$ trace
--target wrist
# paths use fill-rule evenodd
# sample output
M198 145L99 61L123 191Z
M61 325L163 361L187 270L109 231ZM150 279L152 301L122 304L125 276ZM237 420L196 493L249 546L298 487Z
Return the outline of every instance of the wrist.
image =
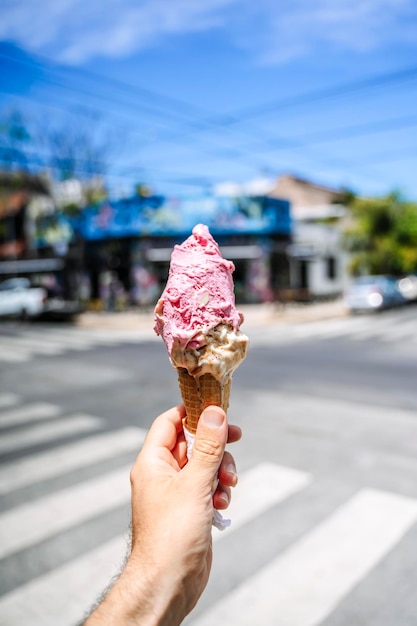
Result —
M123 583L129 589L136 585L136 591L131 598L131 606L134 612L139 618L137 624L141 626L177 626L182 622L186 614L184 610L183 585L177 577L177 570L164 566L162 562L150 564L142 561L140 556L136 557L133 553L130 557L124 572L125 579Z
M113 586L105 599L87 621L85 626L179 626L185 617L184 603L181 585L164 571L162 567L147 566L131 555L119 578Z

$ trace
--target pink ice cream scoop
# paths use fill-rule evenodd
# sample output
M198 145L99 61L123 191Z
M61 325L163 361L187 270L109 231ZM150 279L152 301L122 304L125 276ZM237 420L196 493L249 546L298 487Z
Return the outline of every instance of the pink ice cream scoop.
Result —
M180 245L176 245L172 253L169 275L166 287L155 308L155 332L163 338L171 358L173 349L190 350L198 349L205 344L207 335L212 329L220 324L225 324L238 331L244 316L236 309L232 274L235 265L222 257L218 245L211 235L207 226L200 224L195 226L190 237Z

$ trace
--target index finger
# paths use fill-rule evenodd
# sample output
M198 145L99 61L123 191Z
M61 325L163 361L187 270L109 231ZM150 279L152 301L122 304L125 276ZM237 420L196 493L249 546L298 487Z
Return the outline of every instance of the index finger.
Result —
M172 450L176 443L178 435L183 430L182 422L185 416L185 410L183 405L179 405L164 412L155 419L147 435L142 449L145 449L149 447L159 447L161 446Z
M227 443L234 443L240 440L242 435L242 432L239 426L229 424L228 437Z

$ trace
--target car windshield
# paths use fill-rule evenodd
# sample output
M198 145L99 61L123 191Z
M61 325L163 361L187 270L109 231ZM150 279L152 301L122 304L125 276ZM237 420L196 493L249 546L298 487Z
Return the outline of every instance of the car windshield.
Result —
M0 291L6 291L18 288L23 288L25 289L30 287L30 283L27 279L21 278L23 279L13 279L7 280L1 283L0 284Z
M371 285L380 284L388 281L386 280L388 279L381 277L360 277L360 278L354 280L354 285Z

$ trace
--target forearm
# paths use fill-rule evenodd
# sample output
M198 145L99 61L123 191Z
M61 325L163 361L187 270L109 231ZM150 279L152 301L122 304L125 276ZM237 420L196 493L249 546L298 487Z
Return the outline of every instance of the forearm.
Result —
M172 578L166 571L162 572L155 568L145 568L132 557L126 565L122 573L105 598L87 620L84 626L178 626L185 617L184 601L180 583Z

